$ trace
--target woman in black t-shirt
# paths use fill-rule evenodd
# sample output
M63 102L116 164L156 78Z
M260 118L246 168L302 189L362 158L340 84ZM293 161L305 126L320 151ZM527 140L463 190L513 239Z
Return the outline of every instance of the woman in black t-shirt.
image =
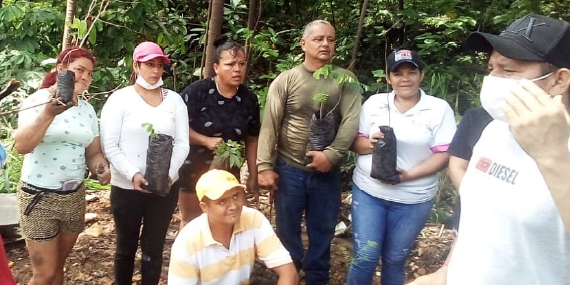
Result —
M257 169L256 162L258 137L260 129L260 111L257 96L242 84L245 75L246 65L245 51L242 45L232 41L228 41L226 36L220 36L214 43L216 47L213 66L216 76L197 81L189 85L180 93L188 109L190 133L190 153L180 171L180 178L177 183L180 191L179 200L179 206L181 213L181 221L180 230L187 223L201 213L198 200L195 191L195 185L199 177L209 169L214 156L213 152L219 143L230 140L245 142L245 155L249 170L249 177L247 183L247 191L252 192L257 200ZM233 168L232 172L239 177L239 168Z

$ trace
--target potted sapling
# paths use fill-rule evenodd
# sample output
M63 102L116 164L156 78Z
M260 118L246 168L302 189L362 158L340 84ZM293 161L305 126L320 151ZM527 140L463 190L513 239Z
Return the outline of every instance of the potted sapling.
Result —
M73 100L73 94L75 86L75 73L70 70L66 70L59 72L56 78L56 98L60 100L63 104L67 104Z
M309 129L309 138L306 151L322 151L334 141L338 127L334 117L333 112L341 102L342 94L332 109L325 111L325 105L328 99L329 95L323 92L319 92L313 96L313 100L319 104L319 109L311 118ZM322 79L334 79L339 85L363 93L363 89L358 81L353 77L347 74L343 74L336 72L331 64L327 64L315 71L313 77L318 80ZM308 164L312 162L312 157L306 156L305 159L305 164Z
M161 196L165 196L169 194L170 188L170 184L169 171L173 148L173 137L165 134L160 134L155 131L152 124L148 123L145 123L141 125L149 134L149 143L147 151L146 166L146 171L144 177L149 184L143 187L146 190Z
M325 93L320 92L314 95L312 100L319 104L319 111L313 114L310 122L309 131L309 138L306 151L322 151L333 142L336 135L337 130L332 113L333 109L325 113L324 106L329 96ZM305 164L310 164L312 161L312 157L306 155L305 160Z

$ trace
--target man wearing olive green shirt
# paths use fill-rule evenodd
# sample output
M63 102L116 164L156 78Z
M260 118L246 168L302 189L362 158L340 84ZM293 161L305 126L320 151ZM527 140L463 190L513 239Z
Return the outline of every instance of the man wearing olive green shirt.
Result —
M335 48L335 31L331 24L321 19L310 23L306 27L300 44L305 54L304 63L279 75L271 84L268 95L259 139L257 164L259 173L259 185L276 193L275 198L277 234L285 247L289 251L296 266L305 272L306 284L327 284L329 280L330 245L332 240L340 206L340 183L339 166L357 133L361 96L356 90L331 78L313 79L313 72L331 62ZM319 103L313 101L313 96L318 93L327 93L328 97L323 110L331 111L337 128L335 137L332 143L322 151L306 151L308 141L310 120L314 113L319 111ZM301 223L303 212L305 212L306 223L309 245L305 254L301 237ZM333 72L355 78L353 74L346 70L338 67L333 67ZM313 161L306 166L304 162L306 156L311 157Z

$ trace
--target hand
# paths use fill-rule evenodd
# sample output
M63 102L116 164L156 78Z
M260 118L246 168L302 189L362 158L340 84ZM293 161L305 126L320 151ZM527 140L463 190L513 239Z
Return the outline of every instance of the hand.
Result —
M380 131L379 132L373 133L370 137L369 139L370 143L370 148L373 148L376 143L377 143L379 139L383 139L384 138L384 134Z
M140 173L136 173L133 177L132 181L133 183L134 190L136 190L145 193L152 193L148 191L143 189L142 186L142 185L147 186L148 184L148 183Z
M259 201L259 194L258 179L257 174L253 176L251 172L246 183L246 192L252 194L253 194L254 198L253 199L253 203L258 203Z
M413 180L413 178L409 175L408 171L397 167L396 170L399 174L400 183L401 182L403 182Z
M217 147L218 144L223 142L223 139L218 137L207 137L204 142L204 146L206 146L209 150L214 151Z
M442 267L435 272L427 275L421 276L416 279L410 283L406 284L409 285L446 285L447 275L447 265L444 264Z
M561 155L568 152L568 141L570 129L570 118L565 106L562 102L562 95L553 96L549 95L534 83L527 80L522 80L521 85L514 88L511 94L505 96L506 105L505 108L505 113L509 122L510 128L516 140L524 151L537 162L544 159L557 159Z
M46 112L49 116L54 117L62 113L68 109L74 106L76 104L73 102L69 102L65 105L59 102L52 96L51 101L45 105L44 112Z
M101 162L97 165L96 170L97 178L100 184L102 185L106 185L110 182L111 176L111 172L109 168L107 163Z
M312 157L312 162L305 167L310 168L311 168L319 172L329 172L332 168L332 164L328 158L326 156L323 151L310 151L308 152L307 152L306 156Z
M263 170L265 171L261 171L258 175L258 181L259 185L262 189L266 189L272 191L274 191L278 189L277 185L279 177L273 170Z

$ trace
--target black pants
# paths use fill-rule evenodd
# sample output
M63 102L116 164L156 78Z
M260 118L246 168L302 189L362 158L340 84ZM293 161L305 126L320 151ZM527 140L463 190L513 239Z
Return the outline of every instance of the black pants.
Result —
M165 238L178 198L178 191L172 191L166 196L160 196L153 194L147 194L134 190L126 190L112 185L110 197L111 207L116 229L116 248L114 264L115 285L131 285L133 273L135 256L140 237L140 244L142 252L141 270L142 276L142 285L157 285L161 276L163 250ZM140 230L142 224L142 234Z

